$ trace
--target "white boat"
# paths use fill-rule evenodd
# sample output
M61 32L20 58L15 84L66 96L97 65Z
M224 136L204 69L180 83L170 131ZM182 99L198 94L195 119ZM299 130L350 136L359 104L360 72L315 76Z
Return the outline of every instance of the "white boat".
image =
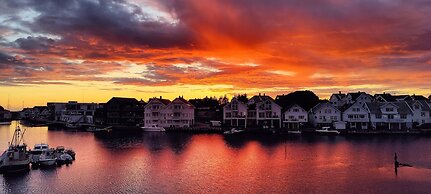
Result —
M56 164L56 162L57 158L56 158L54 153L50 151L42 151L42 153L39 157L38 165L39 164L41 166L52 166Z
M288 134L300 134L303 133L299 130L290 130L289 129Z
M30 150L30 156L32 165L38 165L39 163L39 159L42 152L47 151L45 152L49 151L49 145L44 143L39 143L41 144L35 144L32 150Z
M0 125L11 125L11 122L9 121L2 121L4 122L0 122Z
M231 128L233 129L224 132L223 134L227 135L232 134L240 133L244 131L245 130L239 130L235 128Z
M143 131L152 132L162 132L167 131L162 127L158 126L155 124L151 124L153 125L141 127L141 129L145 130Z
M331 130L330 127L322 127L322 129L320 129L314 130L318 133L327 134L339 134L341 133L337 130Z
M26 147L28 146L24 143L21 144L22 139L23 141L23 136L25 132L26 131L22 132L18 125L14 132L14 134L11 143L10 143L8 148L0 157L0 173L12 173L17 172L24 171L29 169L30 159Z

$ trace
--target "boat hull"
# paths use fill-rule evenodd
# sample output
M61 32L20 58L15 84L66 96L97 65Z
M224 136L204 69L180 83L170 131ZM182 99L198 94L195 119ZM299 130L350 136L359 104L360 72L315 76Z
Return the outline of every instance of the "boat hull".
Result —
M149 132L162 132L167 131L163 128L144 128L146 127L142 128L144 130L142 131Z
M56 159L51 159L47 160L39 160L38 164L42 167L45 166L52 166L56 164Z
M22 164L18 165L13 165L1 166L0 169L0 174L6 174L11 173L24 172L29 170L30 169L30 165L28 164Z

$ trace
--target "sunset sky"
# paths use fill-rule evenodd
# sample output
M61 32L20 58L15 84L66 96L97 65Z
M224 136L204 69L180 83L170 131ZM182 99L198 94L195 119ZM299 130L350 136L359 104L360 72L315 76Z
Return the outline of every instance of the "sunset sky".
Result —
M389 92L399 94L420 94L428 96L431 92L431 0L267 0L60 0L2 0L0 4L0 105L6 107L9 98L11 110L20 109L24 106L42 105L49 101L60 101L75 100L89 102L105 102L113 96L133 97L146 100L150 97L161 95L169 99L182 94L186 98L227 95L231 96L238 93L256 94L260 92L272 95L307 89L312 90L322 98L326 98L333 92L344 91Z

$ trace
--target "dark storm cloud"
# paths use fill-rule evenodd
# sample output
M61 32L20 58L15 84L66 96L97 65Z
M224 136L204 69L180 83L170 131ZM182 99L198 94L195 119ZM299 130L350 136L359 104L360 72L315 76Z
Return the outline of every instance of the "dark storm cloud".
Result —
M39 14L32 22L21 21L23 24L29 27L35 32L52 34L60 36L81 36L85 38L94 38L103 40L111 43L137 45L147 46L156 48L169 47L191 47L193 42L193 37L190 31L180 23L172 24L167 21L153 19L139 7L121 0L101 0L97 1L83 0L45 0L41 1L37 0L7 0L6 5L13 9L19 9L21 8L32 9Z
M15 41L15 42L19 48L26 50L48 50L55 42L53 39L44 37L35 37L29 36L26 38L20 38Z

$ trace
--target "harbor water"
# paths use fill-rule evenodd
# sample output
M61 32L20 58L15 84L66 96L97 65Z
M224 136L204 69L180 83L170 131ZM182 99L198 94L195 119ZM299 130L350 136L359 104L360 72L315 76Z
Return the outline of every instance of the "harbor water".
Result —
M43 127L24 127L26 130L24 140L30 149L37 143L47 143L52 147L62 145L73 148L76 153L76 161L71 165L45 169L33 169L26 173L15 175L0 175L0 193L429 193L431 186L431 137L407 136L363 136L359 137L331 136L279 135L275 134L261 135L241 135L225 136L221 134L198 134L143 132L114 133L100 136L89 132L81 132ZM0 150L5 150L15 128L15 123L9 126L0 126ZM395 173L393 156L396 151L400 162L413 165L413 167L400 167Z

